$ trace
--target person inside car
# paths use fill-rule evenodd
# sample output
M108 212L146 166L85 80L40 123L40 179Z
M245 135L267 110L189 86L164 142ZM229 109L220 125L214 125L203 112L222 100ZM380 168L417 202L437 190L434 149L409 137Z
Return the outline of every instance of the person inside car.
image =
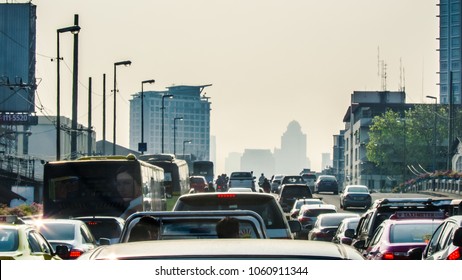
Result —
M144 241L151 240L158 240L160 236L160 222L153 217L149 216L144 216L140 218L137 224L135 224L130 232L130 236L128 242Z
M239 232L239 220L235 218L230 217L226 217L222 219L217 223L216 228L217 236L220 238L238 238L240 237Z

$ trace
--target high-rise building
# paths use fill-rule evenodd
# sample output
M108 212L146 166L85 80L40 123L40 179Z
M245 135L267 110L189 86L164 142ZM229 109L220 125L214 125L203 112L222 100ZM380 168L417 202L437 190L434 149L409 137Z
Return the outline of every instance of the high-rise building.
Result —
M308 162L307 157L307 140L306 135L302 132L300 124L296 121L289 122L286 132L285 131L281 138L281 148L274 151L274 155L276 163L276 172L286 174L298 174L302 169L307 167Z
M453 94L453 104L461 104L461 84L462 78L461 65L462 61L461 34L462 31L461 26L462 16L461 12L462 4L462 0L440 0L439 7L439 26L440 30L439 47L440 71L439 70L440 81L439 85L440 89L440 104L449 104L451 89Z
M194 160L210 160L210 116L211 104L203 91L207 87L212 85L208 85L192 86L183 85L167 87L166 91L145 91L143 95L143 111L141 104L141 92L136 93L130 101L130 116L129 147L134 150L138 150L138 146L142 139L142 116L144 125L143 140L147 147L145 154L162 153L162 142L163 142L163 152ZM162 133L164 138L162 141Z

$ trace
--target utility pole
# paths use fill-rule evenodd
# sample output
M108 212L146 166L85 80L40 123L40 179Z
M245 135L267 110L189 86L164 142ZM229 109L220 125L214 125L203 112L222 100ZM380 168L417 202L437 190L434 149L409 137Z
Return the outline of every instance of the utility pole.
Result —
M73 61L73 79L72 102L72 122L71 127L72 125L71 136L71 159L75 159L77 156L77 118L78 96L78 33L74 33L74 45L73 52L74 50ZM75 13L74 18L74 25L79 27L79 15Z

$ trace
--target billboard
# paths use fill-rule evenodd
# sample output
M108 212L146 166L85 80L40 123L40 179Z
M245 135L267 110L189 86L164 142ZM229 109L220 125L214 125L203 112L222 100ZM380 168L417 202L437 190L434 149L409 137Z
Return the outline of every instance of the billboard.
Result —
M4 3L0 5L0 113L23 113L27 114L34 112L35 90L36 86L35 77L35 69L36 59L35 55L36 37L36 6L30 3L18 4Z

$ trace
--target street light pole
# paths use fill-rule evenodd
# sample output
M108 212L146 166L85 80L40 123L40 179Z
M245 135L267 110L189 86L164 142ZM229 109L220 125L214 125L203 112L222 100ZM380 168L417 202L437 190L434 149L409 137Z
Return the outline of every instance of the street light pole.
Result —
M147 83L151 84L155 82L154 78L150 80L148 80L142 81L141 86L141 143L139 143L139 145L138 149L141 153L142 154L147 150L147 146L145 142L144 144L144 90L143 86L146 82Z
M56 128L56 160L59 161L61 157L61 143L60 136L61 132L60 125L61 127L60 116L60 59L61 61L60 52L60 42L59 37L60 33L70 32L73 33L78 33L80 30L80 26L76 25L68 27L65 28L57 29L57 105Z
M113 155L116 155L116 100L117 92L116 73L116 67L120 65L124 65L127 66L131 65L131 61L127 60L128 61L122 61L114 63L114 103L113 122Z
M435 173L436 169L436 132L437 114L437 97L427 95L426 97L430 99L434 99L435 103L434 104L434 116L433 133L433 170Z
M176 155L176 121L179 120L183 120L183 117L175 117L174 120L174 155Z
M164 112L165 108L164 104L165 98L173 98L173 95L171 94L166 94L162 96L162 108L161 106L162 114L162 122L161 129L162 127L161 136L161 153L164 153Z
M188 143L192 143L192 141L190 140L184 140L183 143L183 159L187 158L185 156L185 144Z

